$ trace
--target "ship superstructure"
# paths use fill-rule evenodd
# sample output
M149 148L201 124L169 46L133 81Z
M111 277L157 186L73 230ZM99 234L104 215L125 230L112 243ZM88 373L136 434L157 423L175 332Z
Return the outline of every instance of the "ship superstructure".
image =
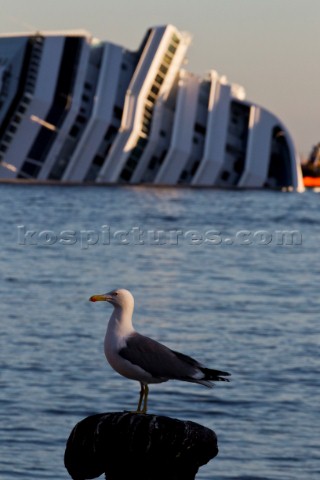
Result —
M0 36L0 179L14 179L134 184L179 185L256 188L265 187L303 189L299 158L288 130L274 114L246 99L243 87L230 83L213 69L203 76L193 74L185 69L186 54L191 40L190 35L170 25L149 28L136 52L108 42L101 42L84 31L62 32L38 32L34 34L6 35Z

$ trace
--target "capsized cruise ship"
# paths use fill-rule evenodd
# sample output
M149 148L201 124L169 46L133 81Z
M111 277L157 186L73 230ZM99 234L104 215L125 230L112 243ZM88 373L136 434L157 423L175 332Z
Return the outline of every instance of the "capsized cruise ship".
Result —
M288 130L275 115L258 105L246 100L243 87L229 82L212 69L202 77L185 70L187 52L191 39L190 35L168 25L148 29L137 51L131 51L113 43L99 41L86 31L58 32L37 32L33 34L0 35L0 180L17 179L45 181L201 186L303 189L300 161Z

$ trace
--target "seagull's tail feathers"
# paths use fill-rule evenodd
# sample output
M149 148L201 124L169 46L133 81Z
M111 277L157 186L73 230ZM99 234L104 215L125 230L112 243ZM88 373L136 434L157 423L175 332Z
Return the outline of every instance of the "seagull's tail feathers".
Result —
M189 367L192 367L191 372L190 369L187 375L181 375L177 377L168 377L170 378L174 378L189 382L192 382L201 384L211 388L214 384L211 382L220 381L224 381L229 382L229 379L223 378L232 375L227 372L214 369L210 369L203 366L193 358L176 351L172 351L176 357Z
M227 378L224 378L230 376L231 374L227 372L203 367L200 367L200 371L204 374L204 377L198 382L201 383L207 386L211 387L212 383L210 382L220 381L224 381L228 382L231 381Z

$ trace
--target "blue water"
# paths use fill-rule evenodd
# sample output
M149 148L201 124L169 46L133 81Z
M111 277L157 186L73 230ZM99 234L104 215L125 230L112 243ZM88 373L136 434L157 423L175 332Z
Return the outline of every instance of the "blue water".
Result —
M207 365L232 372L232 383L218 385L212 389L177 381L150 387L149 412L195 421L215 430L219 444L219 455L199 472L197 479L278 480L320 479L319 345L320 337L319 253L320 227L319 193L311 192L300 194L275 192L166 189L0 185L1 259L1 305L0 480L67 479L68 475L63 464L65 443L75 423L89 414L135 408L138 398L138 384L120 377L106 363L103 352L103 338L111 307L106 304L88 302L89 296L118 287L130 288L136 299L134 323L137 330L161 341L172 348L194 356ZM294 232L286 237L284 231Z

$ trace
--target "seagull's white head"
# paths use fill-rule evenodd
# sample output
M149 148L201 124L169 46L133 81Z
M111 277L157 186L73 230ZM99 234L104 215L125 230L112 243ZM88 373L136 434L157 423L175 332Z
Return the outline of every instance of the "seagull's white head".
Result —
M128 290L124 289L117 289L108 293L100 295L95 295L91 296L89 300L93 302L100 301L106 301L112 304L116 308L127 309L129 308L133 310L134 303L134 299L132 294Z

